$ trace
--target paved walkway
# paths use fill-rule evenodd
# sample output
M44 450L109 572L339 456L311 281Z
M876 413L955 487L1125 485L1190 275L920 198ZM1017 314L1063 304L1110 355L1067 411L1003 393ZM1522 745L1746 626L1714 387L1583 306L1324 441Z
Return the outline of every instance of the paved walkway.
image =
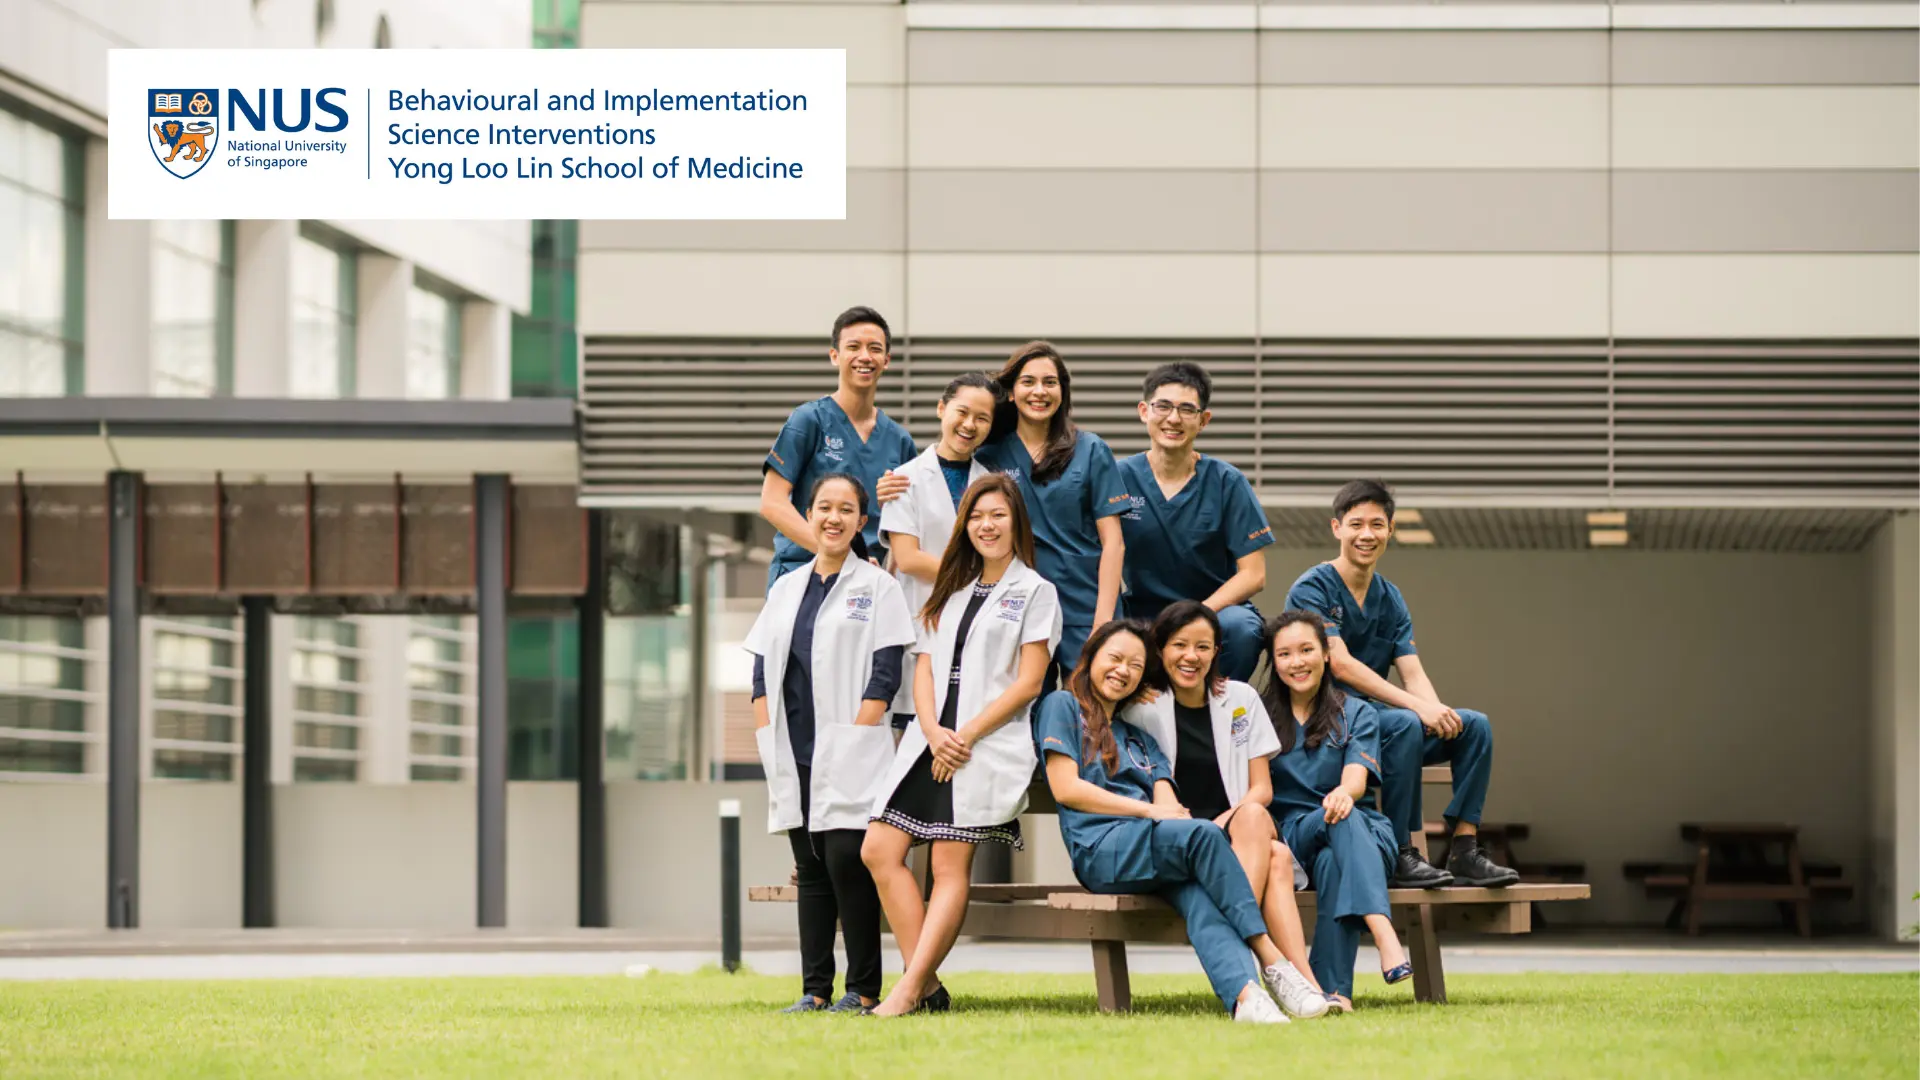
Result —
M719 962L716 941L649 937L623 931L489 932L437 932L269 931L0 933L0 980L97 979L217 979L326 977L603 976L638 970L690 972ZM1449 974L1544 972L1589 973L1920 973L1920 950L1864 939L1834 938L1805 942L1783 937L1678 938L1668 934L1558 933L1444 948ZM1074 943L964 942L958 945L943 969L952 972L1091 973L1090 950ZM1199 973L1199 966L1187 946L1131 945L1128 966L1137 973ZM749 969L767 974L798 975L798 955L790 940L748 940L743 958ZM1359 970L1377 969L1377 956L1363 948ZM886 952L889 972L898 967L891 941Z

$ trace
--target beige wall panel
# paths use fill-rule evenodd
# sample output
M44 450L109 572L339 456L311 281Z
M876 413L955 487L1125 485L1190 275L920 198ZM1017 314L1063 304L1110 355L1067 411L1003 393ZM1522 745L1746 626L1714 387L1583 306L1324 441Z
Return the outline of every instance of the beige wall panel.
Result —
M1670 902L1651 899L1619 873L1622 861L1690 857L1677 832L1682 820L1777 820L1799 824L1807 857L1840 862L1857 884L1866 855L1869 708L1866 569L1861 555L1638 552L1441 551L1391 551L1381 569L1402 589L1413 614L1423 663L1449 703L1486 712L1497 743L1486 820L1530 822L1533 837L1517 846L1526 861L1584 861L1593 900L1547 906L1554 923L1660 923ZM1297 574L1335 552L1270 549L1267 555L1269 588L1256 600L1262 611L1275 612ZM1822 631L1813 635L1754 633L1779 624L1781 612L1819 610ZM1771 907L1726 905L1714 917L1780 925ZM1429 821L1440 817L1447 790L1437 784L1425 792ZM1827 911L1837 919L1859 909L1859 900ZM1819 717L1820 737L1806 737L1811 717Z
M1254 166L1254 91L1187 87L913 87L909 92L909 157L912 168L986 168L1245 169Z
M779 3L588 3L581 13L581 41L584 48L836 48L845 49L848 84L898 84L904 80L904 10L901 6Z
M1618 31L1613 36L1614 84L1684 85L1913 84L1920 80L1920 36L1911 30L1768 30Z
M1606 167L1606 90L1599 88L1545 87L1524 88L1351 88L1271 88L1261 90L1261 164L1263 168L1494 168L1577 169Z
M1330 170L1265 172L1261 180L1261 249L1270 252L1602 252L1606 251L1607 174L1600 171L1445 170Z
M1912 895L1920 889L1920 721L1920 667L1913 660L1920 652L1920 517L1907 511L1883 525L1868 548L1872 671L1872 722L1870 796L1871 869L1863 876L1870 922L1882 937L1914 936L1902 932L1914 924Z
M1635 252L1912 252L1920 249L1920 172L1855 170L1760 171L1697 170L1693 171L1620 171L1613 176L1613 228L1616 250Z
M1445 31L1289 30L1260 32L1260 82L1266 85L1605 85L1609 79L1607 34L1597 31Z
M1254 46L1248 33L1204 31L915 31L907 35L907 79L914 84L1055 85L1251 85L1255 80Z
M847 169L897 170L906 167L902 142L904 130L904 92L898 87L848 86L846 128L847 136Z
M1268 255L1261 257L1261 333L1270 337L1388 338L1393 337L1492 338L1601 337L1607 334L1607 257L1598 255Z
M897 170L847 170L846 217L845 221L581 221L580 244L582 251L654 250L661 251L897 251L902 250L905 174Z
M1615 257L1614 331L1619 337L1842 338L1911 338L1920 335L1920 259L1910 255L1624 255Z
M910 236L914 252L1252 252L1255 188L1252 171L940 171L915 171L909 180Z
M868 304L891 316L902 308L902 258L894 255L819 253L681 253L584 252L580 259L579 326L584 335L814 336L830 325L835 314L854 304Z
M1616 168L1781 169L1909 169L1920 167L1920 89L1868 87L1758 87L1658 88L1628 87L1614 90L1614 163Z
M1254 332L1254 262L1251 256L1205 255L911 255L909 266L910 325L915 334L934 335L1036 337L1246 337Z

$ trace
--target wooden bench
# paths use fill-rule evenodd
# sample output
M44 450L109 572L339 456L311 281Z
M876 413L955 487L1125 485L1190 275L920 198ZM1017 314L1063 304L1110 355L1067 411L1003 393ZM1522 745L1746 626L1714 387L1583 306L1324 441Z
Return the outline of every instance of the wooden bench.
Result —
M1154 896L1091 894L1078 885L973 885L964 931L968 936L1015 939L1085 941L1091 944L1099 1008L1107 1012L1128 1011L1131 1002L1126 943L1186 944L1184 923L1173 909ZM1444 973L1437 936L1421 916L1424 909L1448 908L1450 928L1492 934L1524 934L1531 930L1530 908L1534 902L1585 899L1591 894L1588 884L1515 885L1504 889L1463 888L1389 890L1396 926L1404 930L1414 969L1415 998L1421 1002L1445 1002ZM798 898L792 886L756 886L748 889L750 901L791 902ZM1314 892L1294 893L1310 938L1315 918Z
M1815 900L1848 900L1853 896L1853 885L1843 880L1840 864L1798 859L1797 827L1776 825L1683 824L1682 838L1697 845L1695 862L1628 861L1622 865L1623 876L1642 885L1649 898L1672 898L1674 902L1664 922L1668 929L1686 928L1691 935L1700 933L1700 905L1707 901L1730 900L1772 901L1778 905L1784 923L1806 937L1811 935L1811 914L1807 909ZM1776 845L1784 850L1785 862L1772 862L1766 857Z

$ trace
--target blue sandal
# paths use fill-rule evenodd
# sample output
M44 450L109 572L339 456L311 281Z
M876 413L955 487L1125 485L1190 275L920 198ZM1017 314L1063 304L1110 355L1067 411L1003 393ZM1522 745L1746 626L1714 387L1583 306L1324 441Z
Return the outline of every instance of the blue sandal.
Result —
M1387 984L1392 985L1405 980L1413 975L1413 967L1410 961L1399 964L1393 968L1383 972L1383 978Z

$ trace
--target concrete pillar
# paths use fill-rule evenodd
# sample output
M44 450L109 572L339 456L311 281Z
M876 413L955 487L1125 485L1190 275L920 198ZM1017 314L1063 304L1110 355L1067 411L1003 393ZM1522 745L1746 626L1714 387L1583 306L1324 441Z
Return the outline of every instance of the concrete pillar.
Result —
M92 138L87 144L84 223L85 233L84 393L91 396L148 396L151 391L152 288L152 230L149 221L108 220L106 141Z
M292 356L292 333L293 249L298 236L298 222L281 220L235 222L234 333L234 395L240 397L288 397Z
M408 327L408 299L414 276L413 263L380 253L363 253L358 256L356 384L358 398L401 399L405 397L405 361Z
M243 597L243 718L244 740L242 813L243 817L243 925L248 928L272 927L276 924L275 899L276 871L272 775L272 697L273 619L270 596Z
M1881 528L1869 546L1873 713L1869 787L1870 791L1872 864L1866 877L1868 915L1877 933L1890 939L1901 935L1901 930L1920 922L1920 904L1912 899L1920 887L1920 514L1900 513Z
M410 639L410 619L405 616L383 616L360 619L359 639L364 650L361 677L367 688L363 704L362 753L360 779L366 783L401 784L410 782L410 695L407 656Z
M606 792L604 777L605 614L607 587L604 510L588 510L587 591L579 600L578 685L578 779L577 824L578 924L582 927L609 927Z
M140 797L144 755L140 730L142 715L141 601L137 570L141 479L138 474L118 471L107 474L110 505L107 608L109 624L107 742L107 926L111 929L131 929L139 927L140 835Z
M511 492L507 475L485 474L474 477L475 578L478 631L476 767L477 809L477 923L482 928L507 926L507 724L506 515Z
M462 349L460 386L454 389L460 398L498 400L511 397L511 310L504 305L484 300L470 300L462 305Z

